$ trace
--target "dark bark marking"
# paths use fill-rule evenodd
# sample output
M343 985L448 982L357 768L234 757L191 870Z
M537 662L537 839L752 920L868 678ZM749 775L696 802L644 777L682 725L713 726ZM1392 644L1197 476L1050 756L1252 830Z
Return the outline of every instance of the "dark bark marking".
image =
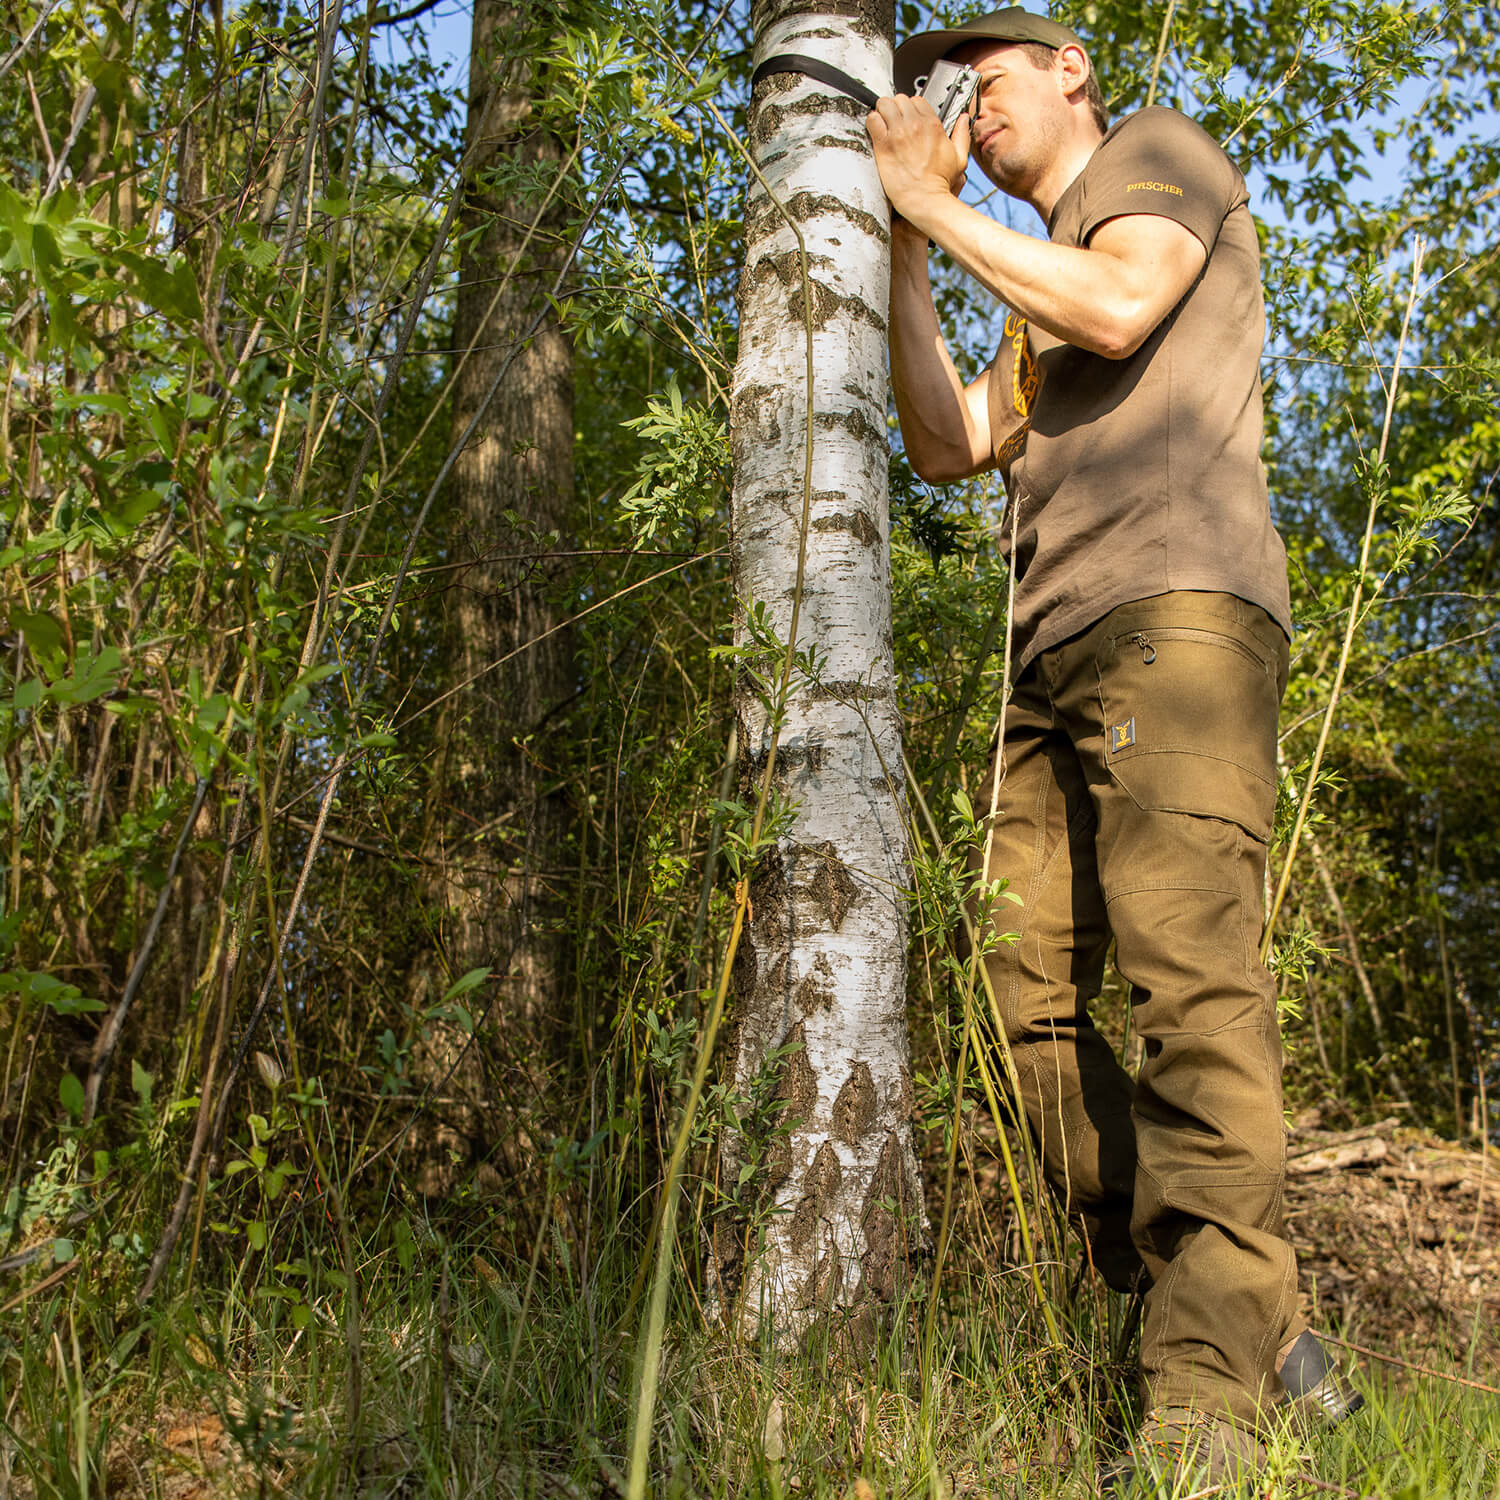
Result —
M888 692L872 688L862 681L847 681L843 682L820 682L807 689L807 696L810 701L823 701L834 700L846 703L867 703L879 701L890 696Z
M807 316L801 265L801 252L796 249L760 256L747 266L741 276L739 294L742 306L748 296L773 279L788 288L787 314L798 323L806 323ZM841 312L884 333L886 326L885 318L859 298L840 294L815 276L816 269L830 263L828 256L808 256L808 285L812 299L811 320L814 331L820 331Z
M791 1249L800 1254L810 1242L820 1221L825 1217L842 1184L843 1172L836 1150L830 1142L824 1142L815 1155L805 1177L805 1190L793 1213L788 1233Z
M881 540L880 530L863 511L856 511L850 514L838 514L813 520L812 529L819 532L847 531L859 542L867 548L877 547Z
M819 955L809 971L801 978L795 993L795 1000L798 1008L804 1016L831 1006L834 997L833 986L833 971L825 955Z
M900 1117L910 1122L914 1127L917 1123L917 1105L911 1072L908 1066L903 1065L899 1072L897 1111Z
M888 1131L860 1218L867 1249L862 1259L862 1288L882 1301L893 1301L899 1281L905 1281L905 1265L911 1250L906 1241L906 1226L919 1200L907 1152L897 1131Z
M800 288L801 276L801 252L796 249L763 254L748 263L742 276L741 288L756 289L774 279L789 288ZM809 277L818 269L832 264L831 257L810 254L808 258ZM817 288L815 284L813 299L817 300Z
M772 1197L784 1182L790 1177L792 1169L792 1153L790 1141L784 1136L778 1136L771 1144L766 1154L762 1198L767 1199Z
M854 407L842 412L815 412L814 421L816 426L826 430L841 427L862 441L879 443L883 452L888 448L888 437L884 427L877 428L859 407ZM879 319L879 326L883 332L885 327L884 319Z
M790 512L793 501L796 506L796 513L800 516L803 493L801 489L767 489L760 492L760 498L763 503L776 505ZM814 505L846 502L848 498L846 491L813 489L810 499ZM820 523L814 520L813 527L818 527Z
M869 235L883 241L888 236L885 227L874 215L852 205L834 195L801 191L793 194L785 200L784 207L794 221L801 224L815 215L830 215L839 217ZM785 215L773 205L767 204L763 207L757 203L747 215L745 229L747 240L753 244L763 232L785 222Z
M735 392L731 404L730 424L733 437L739 439L750 434L756 444L774 445L780 442L781 434L777 413L786 393L770 385L748 385Z
M769 968L761 987L774 993L784 989L788 967L790 961L788 953L782 951Z
M803 740L790 743L783 741L777 748L777 776L804 767L813 774L818 774L825 768L827 761L827 746L814 740ZM768 757L766 751L758 751L747 758L756 784L762 774Z
M781 1056L776 1065L778 1075L776 1098L786 1103L775 1116L773 1128L777 1131L766 1152L761 1201L771 1199L792 1174L794 1165L792 1140L786 1127L795 1125L805 1118L816 1101L817 1090L816 1077L807 1058L805 1031L799 1021L785 1036L782 1045L792 1049Z
M829 1305L830 1299L829 1292L834 1282L837 1270L837 1257L827 1252L818 1256L812 1270L795 1295L796 1306L803 1309Z
M781 1060L781 1075L777 1096L788 1103L781 1117L781 1123L807 1120L817 1102L817 1078L807 1056L804 1024L799 1019L788 1032L783 1045L791 1049Z
M859 888L840 859L832 842L826 841L820 845L804 846L803 852L813 857L816 869L804 889L805 894L829 928L836 932L860 894Z
M823 135L815 138L813 144L822 149L832 149L855 150L860 149L847 137L840 137L829 135ZM888 237L884 231L880 231L879 236L883 241Z
M845 18L848 30L860 35L889 42L895 29L894 0L755 0L750 11L753 34L764 35L769 25L801 15L834 16ZM816 34L810 29L801 35Z
M771 846L760 855L751 876L749 895L753 914L742 936L736 953L731 977L736 996L744 1006L763 984L771 982L779 968L783 976L788 942L788 903L785 861L779 847ZM762 956L765 961L764 978L761 971Z
M757 971L757 954L752 935L748 932L742 932L741 940L736 950L731 972L731 982L735 995L743 1007L754 994Z
M855 1063L850 1075L835 1100L832 1113L832 1130L834 1135L846 1144L856 1146L863 1138L874 1120L878 1101L876 1088L871 1070L865 1061L860 1060Z

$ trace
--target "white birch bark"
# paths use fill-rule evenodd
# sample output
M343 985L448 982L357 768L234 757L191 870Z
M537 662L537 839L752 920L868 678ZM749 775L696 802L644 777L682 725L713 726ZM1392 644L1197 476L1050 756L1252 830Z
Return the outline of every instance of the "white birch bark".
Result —
M891 628L885 359L889 266L889 212L872 157L862 105L800 75L778 75L759 85L750 113L750 142L766 187L752 177L746 212L746 253L740 293L740 344L732 397L734 565L737 599L762 603L782 640L790 631L796 587L809 404L806 308L797 240L766 185L802 229L811 284L813 473L797 646L815 646L822 661L816 680L795 679L776 749L774 789L797 804L794 823L758 861L750 886L751 913L734 971L738 1026L732 1077L738 1097L774 1089L782 1111L726 1142L720 1170L729 1189L749 1163L738 1220L721 1221L714 1238L722 1307L741 1333L755 1335L770 1317L779 1343L797 1340L815 1326L867 1317L899 1292L923 1221L910 1122L912 1098L905 1010L906 896L910 883ZM818 56L885 94L890 91L892 9L834 0L820 13L797 12L795 0L770 0L755 7L756 61L785 51ZM772 741L767 705L745 684L736 697L745 792L760 785Z

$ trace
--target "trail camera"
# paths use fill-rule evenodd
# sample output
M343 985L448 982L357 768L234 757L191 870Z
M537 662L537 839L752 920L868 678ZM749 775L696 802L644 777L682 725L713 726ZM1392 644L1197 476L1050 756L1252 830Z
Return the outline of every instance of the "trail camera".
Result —
M980 81L980 74L970 67L944 60L938 60L927 77L916 80L921 96L933 105L946 132L951 136L959 120L971 111Z

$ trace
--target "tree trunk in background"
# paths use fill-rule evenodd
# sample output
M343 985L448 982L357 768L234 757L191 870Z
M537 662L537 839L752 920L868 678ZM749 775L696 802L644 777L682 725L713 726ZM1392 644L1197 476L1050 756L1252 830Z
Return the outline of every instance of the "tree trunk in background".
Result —
M735 1095L777 1107L741 1108L746 1129L725 1143L720 1182L732 1192L745 1167L738 1222L717 1228L714 1251L725 1316L750 1336L769 1318L781 1344L821 1327L867 1329L872 1315L901 1291L921 1222L921 1196L910 1126L912 1095L905 1010L906 898L910 883L892 636L888 522L885 334L889 268L888 213L859 104L796 74L762 82L751 107L749 137L762 174L804 234L812 293L814 466L797 645L821 653L817 682L795 677L775 758L774 793L796 804L795 818L752 873L750 918L736 960L737 1042L732 1070ZM796 586L808 409L807 316L797 239L761 185L752 179L747 206L739 353L733 393L735 595L763 604L781 639L790 633ZM790 0L771 0L755 6L756 62L784 51L818 56L888 93L892 7L834 3L814 15ZM746 796L762 779L773 734L765 704L743 681L736 697Z
M461 218L462 261L455 320L456 359L473 346L454 383L452 433L456 443L482 406L485 415L452 470L449 559L455 566L444 596L444 666L458 692L445 716L424 849L436 872L428 891L452 979L478 967L493 967L492 986L466 998L477 1017L491 994L494 1037L464 1051L465 1032L439 1021L417 1063L422 1081L444 1100L419 1136L419 1186L442 1192L479 1144L493 1144L497 1122L484 1117L498 1093L531 1107L559 1041L565 963L554 888L563 818L533 737L572 690L570 632L557 629L565 610L557 565L545 559L567 527L573 496L573 373L570 341L550 311L529 343L517 351L553 284L565 253L558 243L560 193L544 211L541 195L510 190L490 175L527 167L549 184L562 162L558 141L532 119L533 68L529 62L548 23L547 8L475 0L465 167L471 185ZM420 1004L439 1002L447 985L431 956L416 986Z

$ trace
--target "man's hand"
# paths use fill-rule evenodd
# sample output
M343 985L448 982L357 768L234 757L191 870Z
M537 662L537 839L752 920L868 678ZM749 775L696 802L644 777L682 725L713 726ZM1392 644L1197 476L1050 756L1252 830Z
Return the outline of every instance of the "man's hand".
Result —
M960 121L951 140L943 129L935 110L926 99L897 95L880 99L866 120L883 186L895 211L911 221L921 214L923 203L956 195L963 187L967 169L970 123L967 117Z

